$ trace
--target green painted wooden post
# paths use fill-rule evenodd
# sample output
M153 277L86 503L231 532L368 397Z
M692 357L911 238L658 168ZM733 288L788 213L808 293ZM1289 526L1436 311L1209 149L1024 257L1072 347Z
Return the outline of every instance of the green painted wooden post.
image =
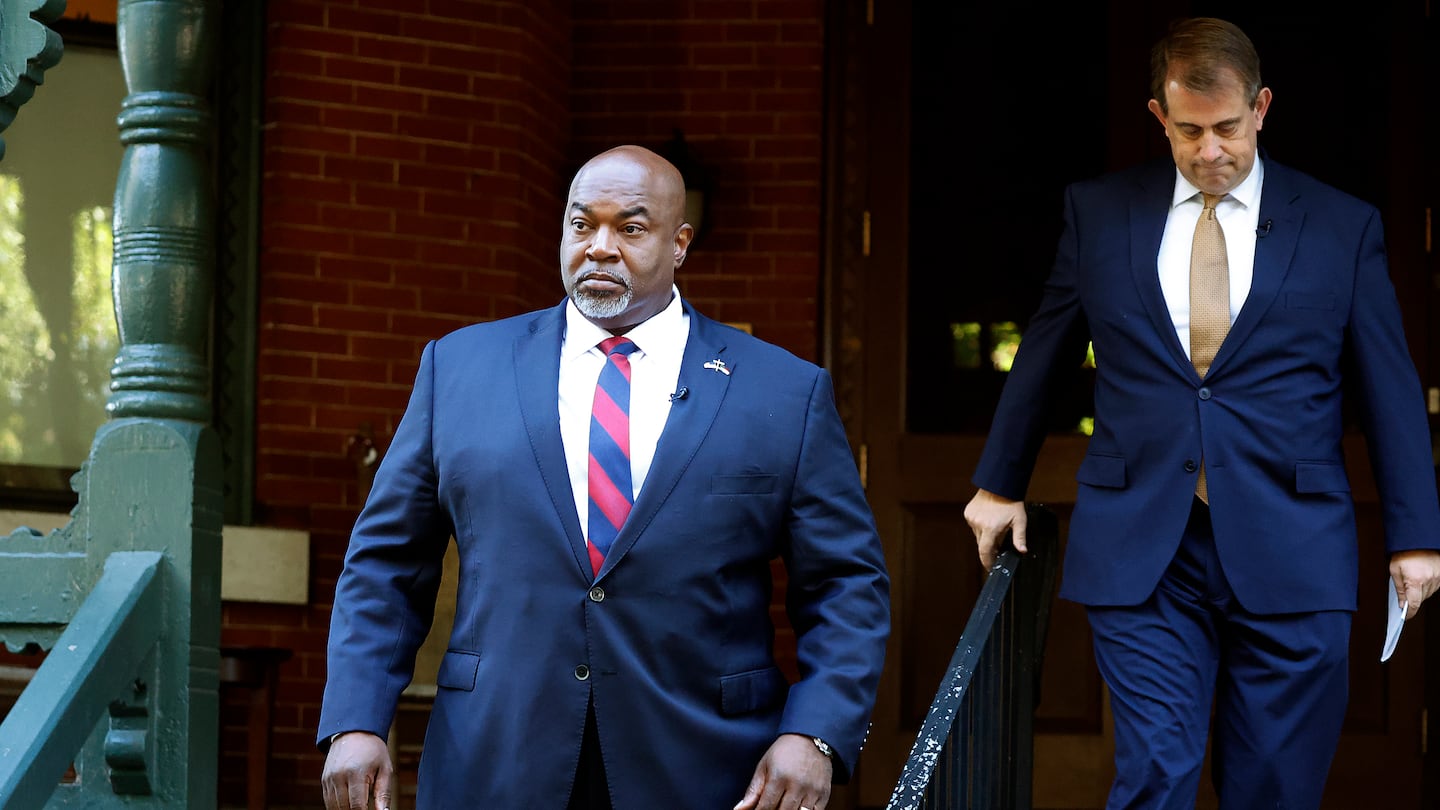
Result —
M206 94L210 86L216 4L207 0L121 0L118 9L118 44L129 90L119 120L125 151L117 184L114 212L114 296L121 345L112 374L112 390L107 409L113 419L97 435L81 507L87 510L92 539L115 525L130 534L136 547L166 551L168 565L165 634L159 646L154 728L167 730L157 742L151 774L167 806L214 807L218 750L218 690L222 497L218 441L210 428L206 347L210 330L215 215L209 158L212 133Z
M0 805L9 810L45 807L206 808L216 805L222 496L219 445L210 423L206 345L209 336L214 254L214 206L208 165L212 127L207 107L215 5L214 0L119 0L117 36L129 92L118 119L125 148L114 206L114 299L121 346L113 369L108 422L100 428L74 485L80 497L69 526L44 538L22 529L0 540L0 636L12 650L32 643L52 652L0 728ZM56 771L73 755L79 782L56 787ZM6 10L37 0L0 0Z
M209 423L207 355L213 278L215 213L208 155L212 124L205 95L209 87L213 8L202 0L122 0L119 5L118 43L129 91L120 115L121 140L126 146L117 186L114 213L114 296L121 346L112 374L112 392L107 409L113 417L173 418Z

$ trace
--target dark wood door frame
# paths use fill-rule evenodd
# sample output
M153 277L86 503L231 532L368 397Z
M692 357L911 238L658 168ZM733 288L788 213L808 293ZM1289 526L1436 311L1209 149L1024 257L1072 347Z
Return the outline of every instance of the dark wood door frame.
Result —
M895 365L875 362L876 352L897 352L898 345L869 346L866 324L874 319L899 325L903 322L903 289L876 298L871 256L884 255L886 266L903 266L905 210L871 211L871 199L904 199L905 155L896 153L878 154L872 147L877 126L905 126L904 93L887 96L874 92L876 87L907 67L905 59L884 59L884 54L900 53L904 43L877 39L872 23L875 9L870 0L845 0L827 4L827 78L824 241L825 245L822 284L822 360L835 378L837 404L866 481L894 481L893 471L872 474L870 448L898 444L898 434L876 432L875 425L900 425L895 397L874 395L878 390L898 391L904 381ZM904 753L884 731L868 740L853 787L845 796L852 806L882 806ZM898 524L903 518L886 505L897 503L894 494L870 492L888 561L900 554ZM896 715L899 683L895 667L887 667L880 684L875 717ZM907 621L903 602L892 603L892 633L886 660L895 661L903 654L903 634L894 631ZM894 454L882 452L874 455L883 466ZM899 341L899 332L892 329L888 339ZM908 85L897 80L897 90Z

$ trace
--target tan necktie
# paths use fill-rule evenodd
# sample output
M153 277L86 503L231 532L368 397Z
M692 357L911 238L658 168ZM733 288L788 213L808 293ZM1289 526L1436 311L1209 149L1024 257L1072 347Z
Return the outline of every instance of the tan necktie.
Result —
M1227 254L1223 231L1216 214L1216 205L1224 195L1213 195L1203 193L1204 209L1197 223L1192 244L1190 275L1190 341L1192 362L1201 379L1205 377L1230 327L1229 310L1230 291ZM1208 505L1208 494L1203 457L1196 487L1196 495Z

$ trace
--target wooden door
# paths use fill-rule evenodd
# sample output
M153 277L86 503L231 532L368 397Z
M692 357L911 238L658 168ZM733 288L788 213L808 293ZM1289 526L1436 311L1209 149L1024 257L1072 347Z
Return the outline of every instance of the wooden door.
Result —
M1423 97L1424 31L1419 4L1405 3L1361 21L1300 3L1287 13L1251 10L1245 3L1170 2L1153 4L1099 3L1039 7L1005 4L842 3L831 20L830 188L827 361L835 372L841 409L862 458L893 579L894 633L873 726L850 799L862 808L884 805L983 578L961 513L1010 354L1039 298L1060 229L1062 189L1067 183L1168 153L1160 128L1148 112L1148 48L1175 15L1210 14L1234 20L1254 37L1276 98L1260 142L1277 158L1377 204L1383 212L1412 351L1427 385L1440 384L1429 360L1438 331L1429 319L1432 260L1423 247L1423 185L1413 181L1425 161L1418 108L1405 100ZM1423 769L1419 744L1426 629L1412 626L1391 664L1378 665L1385 557L1362 438L1347 439L1362 533L1362 593L1352 641L1352 693L1343 741L1328 785L1327 807L1368 807L1381 772L1388 806L1419 807ZM1082 608L1055 603L1036 724L1035 807L1102 808L1113 772L1111 731ZM1027 497L1058 512L1063 537L1075 495L1074 471L1086 445L1090 373L1082 370L1071 390L1051 407L1056 415ZM1216 806L1207 778L1198 806Z

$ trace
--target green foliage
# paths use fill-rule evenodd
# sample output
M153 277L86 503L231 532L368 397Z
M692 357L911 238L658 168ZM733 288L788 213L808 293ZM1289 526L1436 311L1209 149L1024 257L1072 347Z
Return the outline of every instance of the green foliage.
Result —
M25 243L23 227L23 190L17 178L0 175L0 462L19 462L25 427L43 415L42 399L46 383L45 365L54 359L47 326L38 308L25 274Z
M72 272L72 317L70 327L70 365L76 377L77 388L83 401L80 410L81 418L97 427L103 418L110 368L119 346L112 293L111 268L113 252L113 234L109 208L96 206L76 213L72 222L73 253Z
M68 324L47 324L27 276L24 222L24 191L17 178L0 175L0 462L68 466L76 460L62 458L60 430L88 436L103 422L109 367L119 347L113 311L110 271L114 241L109 211L101 206L79 211L72 219L72 259ZM78 403L54 403L56 375L65 375L64 388L77 393ZM56 424L58 413L77 414L79 424Z

